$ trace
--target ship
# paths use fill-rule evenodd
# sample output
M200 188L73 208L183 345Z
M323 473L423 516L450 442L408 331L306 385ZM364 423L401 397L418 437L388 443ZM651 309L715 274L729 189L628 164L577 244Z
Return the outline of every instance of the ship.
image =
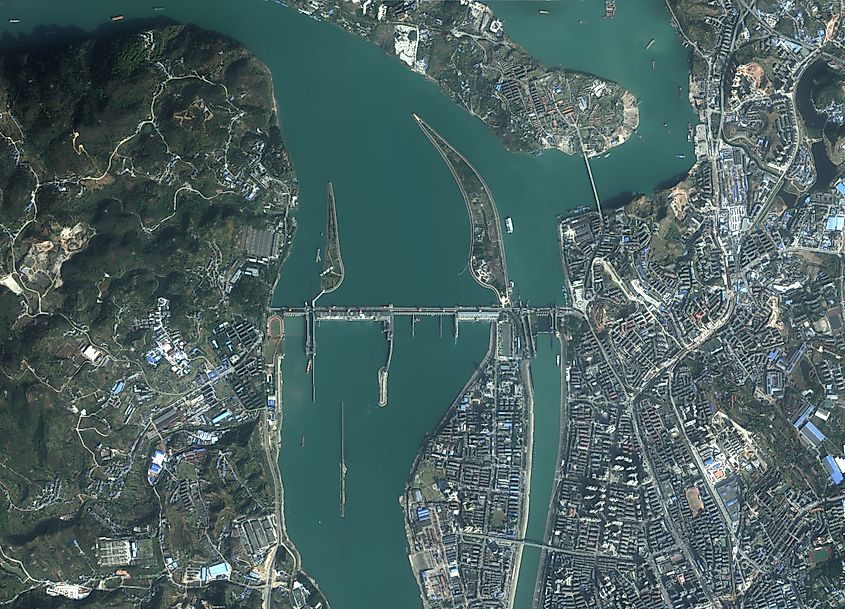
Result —
M616 0L605 0L605 11L604 18L611 18L615 15L616 9Z
M650 49L653 44L655 43L655 39L653 37L647 44L645 47L646 50Z
M678 154L675 156L679 159L685 159L686 157L686 155L684 154Z
M652 60L651 65L652 63L652 68L654 71L655 67L655 60Z
M160 12L165 10L165 7L160 6L157 6L153 8L155 12Z
M305 439L304 435L301 435L300 445L302 449L304 447Z
M315 262L320 262L321 260L321 252L320 248L317 248Z
M508 234L512 234L513 232L513 225L512 218L510 217L506 217L505 221L506 229Z
M125 18L124 15L115 15L111 17L111 20L116 22L117 21L121 21Z
M7 21L12 24L20 23L20 19L15 18L11 18Z
M549 12L548 10L541 9L537 12L542 15L546 15L550 13Z
M557 354L556 357L556 363L559 367L561 362L561 358L560 354Z
M307 364L306 369L306 373L310 373L312 371L313 365L313 359L309 358Z

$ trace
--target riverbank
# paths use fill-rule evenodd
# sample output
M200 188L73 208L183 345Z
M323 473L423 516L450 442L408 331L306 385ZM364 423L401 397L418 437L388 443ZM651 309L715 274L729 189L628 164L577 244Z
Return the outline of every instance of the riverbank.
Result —
M522 359L520 363L520 370L524 391L526 415L527 415L525 472L522 508L522 520L518 535L519 540L525 540L527 532L530 512L530 496L533 465L534 411L534 399L533 382L531 375L530 362L526 359ZM519 541L510 584L509 607L515 609L514 605L524 549L524 544Z
M559 370L560 376L560 422L557 453L543 536L541 541L545 545L551 545L552 539L552 533L557 515L557 493L563 467L563 456L566 452L569 431L568 424L569 419L568 398L568 372L569 368L567 348L568 344L565 335L561 330L558 334L560 360ZM532 596L532 609L540 609L541 594L544 577L544 566L548 559L549 549L544 547L540 553L539 565Z

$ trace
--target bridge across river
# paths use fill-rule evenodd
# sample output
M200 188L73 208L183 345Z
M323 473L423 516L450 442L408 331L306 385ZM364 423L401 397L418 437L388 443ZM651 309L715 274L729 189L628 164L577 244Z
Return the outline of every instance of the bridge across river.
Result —
M558 315L575 311L567 307L531 307L520 304L513 306L395 306L391 305L373 306L315 306L312 302L300 307L270 307L270 314L284 317L304 317L305 333L304 347L307 360L306 371L312 375L312 401L316 401L315 362L317 351L316 329L318 321L351 321L380 322L384 324L388 345L388 354L385 365L379 372L380 405L387 405L387 372L389 368L393 343L393 323L395 316L410 316L414 322L420 317L431 316L450 317L454 322L454 336L457 341L460 324L470 322L494 323L504 316L516 317L530 357L536 353L535 333L532 329L531 316L551 317L546 331L557 331Z
M529 315L555 315L558 307L539 307L517 306L508 307L492 306L460 306L444 307L428 306L416 307L387 305L385 306L333 306L319 307L315 306L293 307L274 307L269 310L273 313L288 316L312 316L322 320L328 319L371 320L394 316L453 316L458 318L462 321L493 321L503 314Z

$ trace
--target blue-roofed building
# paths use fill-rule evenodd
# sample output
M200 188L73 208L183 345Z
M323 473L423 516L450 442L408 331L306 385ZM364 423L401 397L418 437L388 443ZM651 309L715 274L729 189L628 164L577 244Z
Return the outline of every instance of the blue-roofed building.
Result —
M835 185L836 189L841 195L845 196L845 182L844 184L842 180L838 180Z
M800 437L816 449L826 438L822 432L809 420L800 430L799 434Z
M430 513L428 508L424 507L419 507L416 512L418 520L422 523L430 522Z
M839 485L843 480L843 475L837 463L831 455L827 455L822 462L832 481L835 485Z
M232 416L232 412L227 409L213 418L210 422L215 425L220 423L226 420Z
M208 577L210 580L227 579L231 576L231 567L228 562L222 562L208 567Z
M794 425L795 428L798 429L802 426L805 421L809 418L812 413L814 408L813 405L809 405L802 413L795 422Z

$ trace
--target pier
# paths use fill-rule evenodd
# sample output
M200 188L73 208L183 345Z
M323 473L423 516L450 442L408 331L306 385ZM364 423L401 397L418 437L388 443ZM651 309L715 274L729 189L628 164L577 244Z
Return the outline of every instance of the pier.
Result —
M382 407L387 406L388 400L388 375L393 352L393 318L391 314L384 322L384 330L387 342L387 355L385 365L378 370L379 396L378 406ZM413 321L416 317L412 317L412 333L413 331Z
M347 469L345 463L345 432L344 409L344 402L341 400L340 407L340 485L339 498L340 514L341 518L345 517L346 491L346 475Z
M315 358L316 354L316 325L315 308L312 301L311 305L306 305L302 310L303 314L306 318L306 325L305 351L307 362L305 370L311 374L312 396L312 402L316 402Z

